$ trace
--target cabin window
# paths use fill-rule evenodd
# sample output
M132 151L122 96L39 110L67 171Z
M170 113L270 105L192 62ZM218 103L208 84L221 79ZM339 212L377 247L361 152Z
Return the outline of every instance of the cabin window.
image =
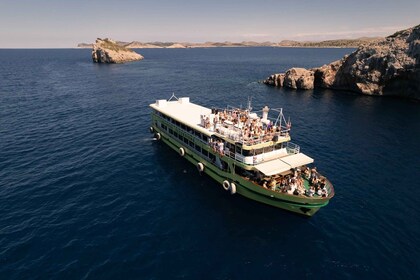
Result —
M266 153L270 152L274 150L274 146L269 146L264 148L264 153Z
M216 159L214 154L210 153L209 152L209 157L212 162L215 162L215 158Z
M250 153L253 151L249 150L242 150L242 155L246 157L248 156L252 156L254 154Z
M199 145L195 145L195 149L199 152L201 153L201 147Z

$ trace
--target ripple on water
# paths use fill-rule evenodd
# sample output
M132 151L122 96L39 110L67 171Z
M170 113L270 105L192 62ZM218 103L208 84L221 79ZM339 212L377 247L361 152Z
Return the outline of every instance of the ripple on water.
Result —
M2 85L0 89L0 159L0 271L5 278L171 278L274 278L281 274L285 278L318 278L333 275L337 278L387 278L418 279L417 265L420 230L416 214L418 192L415 169L420 166L416 139L420 137L418 105L405 101L362 97L339 92L316 90L308 92L271 88L256 82L272 73L300 64L310 67L338 59L349 50L337 49L216 48L179 50L140 50L148 58L141 62L123 65L95 65L85 62L91 53L87 50L0 50ZM271 108L282 108L292 121L293 141L300 145L303 152L314 158L318 168L335 185L336 195L327 207L308 219L236 196L227 195L221 186L208 177L199 175L194 167L165 145L151 139L149 104L160 98L168 98L174 92L206 106L245 105L251 96L255 110L267 105Z

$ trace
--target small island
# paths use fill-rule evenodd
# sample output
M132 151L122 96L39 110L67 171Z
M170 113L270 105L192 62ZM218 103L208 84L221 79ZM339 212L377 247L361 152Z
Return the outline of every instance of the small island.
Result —
M98 38L93 46L92 54L92 58L93 62L98 63L122 63L126 62L142 60L144 57L130 49L119 45L114 41L108 38L102 39Z
M293 89L302 89L325 88L340 90L346 90L368 95L383 96L384 95L406 97L420 100L420 25L416 26L405 30L399 31L381 40L376 40L366 44L362 44L357 50L339 60L317 68L308 69L302 68L291 68L284 73L274 74L263 81L266 84L281 87L287 87Z

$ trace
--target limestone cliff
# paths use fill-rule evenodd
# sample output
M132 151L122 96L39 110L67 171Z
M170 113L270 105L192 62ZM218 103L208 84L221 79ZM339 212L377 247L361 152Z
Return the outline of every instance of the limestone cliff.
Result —
M102 39L98 38L93 46L92 55L93 62L100 63L122 63L131 61L135 61L143 59L143 57L130 49L119 45L114 41L110 39L106 38L107 39Z
M348 90L369 95L385 95L402 96L411 98L420 99L420 25L396 33L383 39L372 42L361 46L355 51L342 59L320 67L307 70L299 68L293 68L289 70L284 74L274 74L267 78L264 83L276 86L283 86L293 88L307 89L315 87ZM285 82L288 75L295 82ZM311 76L313 76L313 82L311 86ZM299 79L306 82L297 82Z

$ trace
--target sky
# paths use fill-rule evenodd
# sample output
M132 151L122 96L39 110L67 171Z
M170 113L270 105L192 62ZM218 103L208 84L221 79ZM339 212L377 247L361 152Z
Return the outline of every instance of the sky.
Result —
M201 0L114 0L0 0L0 48L74 48L79 43L92 43L97 38L111 38L115 40L150 42L154 41L173 42L198 42L215 41L219 42L264 41L278 42L282 40L317 41L332 39L384 36L420 24L420 0L310 0L211 0L207 1Z

